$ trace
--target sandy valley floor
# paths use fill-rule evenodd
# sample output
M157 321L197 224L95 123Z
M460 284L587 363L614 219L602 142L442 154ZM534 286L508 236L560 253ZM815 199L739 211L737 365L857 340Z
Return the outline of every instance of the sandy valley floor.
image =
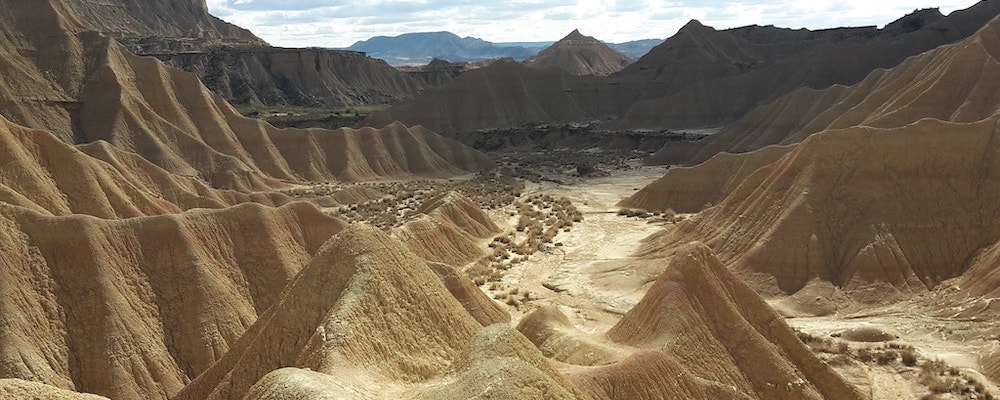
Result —
M523 195L542 194L567 197L585 215L584 221L574 225L571 231L560 233L553 243L507 271L499 285L483 285L487 294L499 299L514 290L520 293L529 292L531 300L510 308L515 323L537 307L556 305L582 333L601 335L638 301L665 266L665 262L636 259L633 255L644 238L663 229L669 229L668 223L651 218L626 217L618 214L617 202L663 174L663 167L642 167L636 169L612 172L612 176L585 179L573 178L558 184L549 182L529 183ZM974 310L989 309L989 301L959 302L951 298L946 284L934 291L894 295L894 300L874 306L860 304L852 295L827 285L815 284L799 295L815 296L817 301L832 305L832 312L817 316L801 314L787 320L791 326L806 335L839 345L831 352L817 351L820 356L875 399L920 398L928 392L927 381L921 382L921 364L939 359L960 372L962 384L982 383L985 392L998 393L997 389L984 374L979 355L996 347L997 323L983 314L977 315ZM858 354L894 352L911 347L919 362L907 367L898 360L884 364L858 361ZM896 339L868 342L846 340L842 333L852 330L885 332ZM787 313L790 297L771 295L769 300L775 307ZM944 395L934 398L989 398L971 389L967 396ZM495 219L506 220L512 230L518 219L498 212ZM870 293L880 288L866 288Z

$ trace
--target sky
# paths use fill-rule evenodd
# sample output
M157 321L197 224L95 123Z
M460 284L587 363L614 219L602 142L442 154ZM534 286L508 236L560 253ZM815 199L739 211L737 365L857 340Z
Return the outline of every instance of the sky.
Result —
M344 47L375 36L392 36L414 32L450 31L460 36L471 36L494 42L519 42L556 41L576 29L589 36L613 43L652 38L666 39L691 19L697 19L706 25L721 29L757 24L793 28L818 29L845 26L875 25L880 27L916 9L939 7L944 14L970 7L977 0L833 0L818 2L799 0L713 0L705 1L591 0L517 0L504 2L469 0L220 0L207 0L210 12L217 17L248 29L275 47Z

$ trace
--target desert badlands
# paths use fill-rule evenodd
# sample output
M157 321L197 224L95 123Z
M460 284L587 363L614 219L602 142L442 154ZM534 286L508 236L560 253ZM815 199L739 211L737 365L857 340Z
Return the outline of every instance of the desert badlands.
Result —
M755 25L719 30L694 19L638 60L576 30L525 60L441 61L401 69L357 51L273 47L253 33L212 16L205 0L5 0L0 8L0 399L674 399L991 399L1000 390L1000 245L1000 0L983 0L946 15L935 9L919 9L884 26L807 30Z

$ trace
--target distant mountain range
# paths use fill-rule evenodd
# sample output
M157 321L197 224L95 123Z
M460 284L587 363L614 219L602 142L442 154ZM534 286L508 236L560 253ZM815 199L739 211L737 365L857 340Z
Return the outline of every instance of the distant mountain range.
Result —
M642 39L644 40L639 40L620 43L607 43L612 49L628 57L634 61L637 60L646 54L654 47L663 42L663 39Z
M364 52L375 58L382 59L394 66L427 64L435 58L454 62L458 61L469 62L509 57L519 61L530 58L555 42L537 42L495 43L472 37L462 37L450 32L423 32L405 34L393 37L379 36L363 41L357 42L346 49ZM663 41L659 39L648 39L617 44L608 44L614 49L633 59L638 59L656 45Z

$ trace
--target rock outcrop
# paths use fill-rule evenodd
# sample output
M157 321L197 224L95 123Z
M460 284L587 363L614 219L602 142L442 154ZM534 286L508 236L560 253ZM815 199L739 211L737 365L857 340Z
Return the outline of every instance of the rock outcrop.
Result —
M632 62L629 58L614 50L604 43L592 37L582 35L578 30L574 31L551 46L543 50L525 61L525 65L538 69L555 68L561 69L573 75L585 75L606 76L621 70Z
M1000 187L993 183L998 170L995 139L1000 118L1000 100L996 97L1000 64L1000 19L996 19L971 38L912 58L894 69L877 72L857 85L805 96L817 101L796 103L821 110L802 113L807 123L793 126L813 126L822 131L806 137L779 159L748 174L720 203L695 219L680 226L672 238L658 243L683 243L697 238L711 246L728 265L774 275L780 288L792 293L816 277L843 287L874 281L918 288L931 287L946 279L962 275L971 264L979 277L990 276L990 247L1000 239L996 226L1000 208L989 200ZM772 150L716 158L656 184L648 190L653 194L669 186L678 192L667 195L675 199L683 197L681 183L697 189L695 182L713 182L724 159L733 159L721 174L732 173L743 165L757 166ZM772 129L763 118L759 130L790 139L810 132L802 128L788 130L790 120L777 118ZM766 107L778 115L794 115L790 100L778 102L789 107ZM656 204L656 200L644 195L642 204ZM810 91L802 91L792 96L799 100Z
M53 387L45 384L17 379L0 379L0 396L13 399L28 398L39 400L107 400L106 397L88 394L83 394Z
M857 391L799 341L789 326L757 294L725 267L706 246L695 243L679 247L665 270L637 304L605 334L589 336L573 330L557 308L542 308L525 317L518 329L541 348L565 361L590 366L566 368L564 377L586 398L605 399L658 399L666 395L695 399L731 398L736 399L850 399L862 398Z
M694 213L718 203L725 198L751 174L760 168L772 163L791 150L793 146L771 146L753 152L740 154L720 153L705 162L694 167L682 167L672 168L662 177L646 186L631 196L619 202L617 206L660 212L671 210L682 213Z
M740 118L749 111L801 88L823 89L831 86L856 84L874 71L898 65L909 57L969 37L1000 13L1000 0L987 0L944 17L935 9L919 11L881 29L870 27L829 29L816 31L783 29L770 26L750 26L719 31L693 20L676 34L624 69L606 78L574 79L540 72L528 73L502 63L467 73L445 86L424 92L413 100L398 104L364 122L370 126L381 126L396 119L408 124L420 124L447 135L463 134L478 130L516 125L590 121L615 118L600 125L603 130L651 130L721 127Z
M300 49L259 46L211 46L196 52L137 53L153 56L167 64L195 74L214 93L234 104L256 107L281 107L286 106L336 108L389 105L413 98L428 85L395 69L382 60L373 58L361 52L312 48Z

